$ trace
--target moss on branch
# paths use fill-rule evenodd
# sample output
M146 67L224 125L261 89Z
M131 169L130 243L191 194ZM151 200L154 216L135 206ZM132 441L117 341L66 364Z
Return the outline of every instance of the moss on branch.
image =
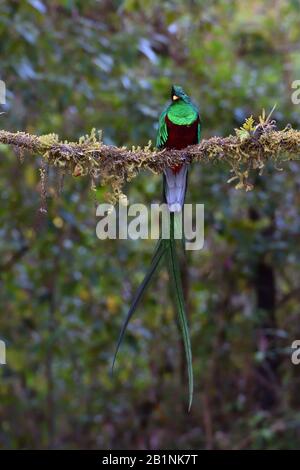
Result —
M228 182L235 181L236 188L253 189L248 176L252 170L262 171L268 161L276 163L288 160L298 160L300 152L300 131L293 129L289 126L282 130L276 130L275 121L270 121L270 116L266 119L264 115L259 118L259 122L255 123L252 117L247 119L243 127L235 130L235 134L227 137L214 137L202 140L200 144L187 147L183 150L159 150L151 148L151 143L144 147L135 147L129 148L106 145L102 142L101 133L97 133L93 129L90 135L81 137L78 142L61 142L56 134L49 134L40 137L22 132L13 133L0 130L0 143L10 145L18 149L21 154L26 153L43 157L45 163L58 168L75 176L89 175L94 181L99 179L101 185L109 185L112 191L112 199L119 197L126 181L131 181L142 170L148 170L160 174L166 166L182 163L210 163L225 162L229 167L230 172Z

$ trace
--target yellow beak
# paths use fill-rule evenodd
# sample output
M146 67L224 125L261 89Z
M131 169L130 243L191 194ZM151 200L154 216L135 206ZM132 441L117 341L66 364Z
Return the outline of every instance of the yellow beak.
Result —
M179 97L175 95L173 95L172 98L173 101L175 101L179 99Z

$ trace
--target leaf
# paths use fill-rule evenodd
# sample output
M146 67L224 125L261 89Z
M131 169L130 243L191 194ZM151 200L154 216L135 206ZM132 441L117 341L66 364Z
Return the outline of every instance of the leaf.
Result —
M113 58L110 55L102 53L98 57L93 60L94 64L98 67L104 72L108 73L111 72L114 62Z
M34 8L38 11L43 14L45 14L47 10L46 7L41 0L28 0L28 3Z
M269 121L273 113L277 106L277 103L275 103L266 120L266 122L270 122Z
M243 129L250 132L254 130L255 128L254 123L255 125L255 122L253 117L252 115L248 118L247 118L241 129Z
M242 128L238 129L235 129L236 134L238 138L242 141L247 139L250 135L248 131Z
M265 120L265 109L263 108L261 116L259 116L259 121L261 125L264 124Z
M145 38L141 38L139 42L138 48L148 59L151 63L156 64L158 61L156 53L153 50L151 46L151 42L147 39Z

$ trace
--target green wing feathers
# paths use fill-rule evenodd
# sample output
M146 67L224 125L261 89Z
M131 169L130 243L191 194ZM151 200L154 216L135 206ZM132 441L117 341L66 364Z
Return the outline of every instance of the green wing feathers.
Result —
M168 133L167 126L165 118L166 118L168 112L168 108L166 108L161 115L159 119L159 125L156 142L156 147L160 149L161 148L165 145L168 139Z

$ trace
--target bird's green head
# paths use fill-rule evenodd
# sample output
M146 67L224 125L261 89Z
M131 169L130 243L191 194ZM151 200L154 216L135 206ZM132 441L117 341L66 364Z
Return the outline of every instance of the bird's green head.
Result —
M176 102L179 100L181 100L187 103L190 103L190 99L188 95L185 92L182 87L177 85L173 85L171 91L171 98L172 102Z

